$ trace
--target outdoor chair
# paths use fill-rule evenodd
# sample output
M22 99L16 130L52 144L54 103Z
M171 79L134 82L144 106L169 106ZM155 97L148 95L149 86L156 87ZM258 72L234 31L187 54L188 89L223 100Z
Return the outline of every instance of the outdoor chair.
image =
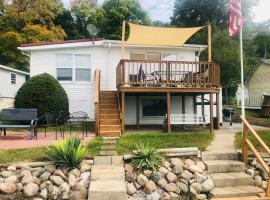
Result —
M70 131L70 135L71 135L72 129L77 128L81 129L82 133L82 139L84 139L84 135L88 136L88 132L87 121L89 118L87 113L82 111L79 111L72 113L68 116L65 118L65 122L68 122ZM63 139L65 134L63 130Z
M45 138L47 135L47 128L50 127L54 127L55 129L55 139L59 138L58 137L58 127L59 129L61 137L63 135L62 130L62 126L60 122L61 112L62 111L51 111L41 115L42 116L38 119L38 123L37 127L40 128L44 128L45 134ZM37 135L36 133L36 137L37 139Z

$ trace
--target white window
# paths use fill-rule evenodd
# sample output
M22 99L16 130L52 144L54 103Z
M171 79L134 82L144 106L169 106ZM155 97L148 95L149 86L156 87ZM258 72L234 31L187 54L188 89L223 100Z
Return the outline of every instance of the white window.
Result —
M10 78L11 84L16 84L16 73L10 73Z
M91 75L90 63L91 59L90 55L75 55L75 65L76 81L90 81L91 77L90 75Z
M64 81L77 81L82 82L80 81L86 82L90 82L91 80L91 56L88 54L57 54L57 80Z

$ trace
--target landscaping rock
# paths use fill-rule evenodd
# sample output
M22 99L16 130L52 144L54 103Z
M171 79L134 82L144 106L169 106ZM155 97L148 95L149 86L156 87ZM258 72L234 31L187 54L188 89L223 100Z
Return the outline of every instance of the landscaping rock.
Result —
M165 178L163 178L159 180L158 184L162 189L166 189L165 188L168 183Z
M184 170L184 172L180 174L180 177L188 181L189 180L193 177L192 173L188 172L190 171Z
M44 189L42 189L39 196L44 199L47 199L48 197L48 191L45 187Z
M70 188L69 183L68 185L65 181L63 184L61 184L59 188L61 192L64 192L69 193L70 192Z
M148 170L144 170L143 173L145 176L149 178L151 176L152 172L153 171Z
M79 178L81 173L80 170L79 170L75 168L76 169L71 170L69 173L69 175L72 174L77 178Z
M176 182L177 178L177 177L174 173L170 172L166 175L166 177L169 183L170 182Z
M16 183L17 181L18 180L16 175L13 175L8 177L3 181L7 183L7 182L11 182Z
M184 171L182 166L180 165L176 165L172 168L172 172L177 175L183 172Z
M49 194L51 198L55 200L60 196L61 192L59 188L53 185L50 185L49 188Z
M8 183L4 183L0 184L0 191L6 194L11 194L15 192L16 192L17 188L17 185L15 183L11 182L6 182Z
M196 196L196 200L207 200L207 198L206 194L197 194Z
M151 180L147 182L145 186L144 191L146 194L150 194L154 191L156 191L157 187L156 189L156 184L152 181Z
M202 171L204 171L206 167L205 168L205 164L201 161L198 161L196 164L197 166L201 168Z
M131 164L125 164L125 167L124 168L126 172L133 172L134 168Z
M175 183L170 183L165 186L165 190L168 192L173 192L177 194L180 194L180 190Z
M38 177L42 175L46 170L44 168L40 167L34 170L36 171L33 172L33 176Z
M55 170L53 174L56 176L60 176L62 179L66 179L66 175L59 169L58 169L56 170Z
M186 159L184 162L184 164L188 166L188 167L195 164L193 160L189 159Z
M86 200L87 196L87 191L86 190L82 190L80 191L75 191L71 192L70 199L71 200Z
M188 193L189 190L187 185L181 182L177 182L176 184L180 189L180 191L184 193Z
M140 185L144 187L148 181L148 179L145 175L141 174L140 173L137 177L137 181Z
M52 175L51 177L50 175L50 179L54 184L59 186L63 184L64 182L64 180L59 176Z
M179 158L171 158L170 160L171 166L172 168L176 166L181 166L181 168L184 164L183 161Z
M77 183L78 181L78 180L74 174L69 174L68 178L68 182L71 187Z
M247 174L254 178L255 174L255 170L253 168L249 168L248 170L247 168Z
M257 175L257 176L254 177L254 184L259 187L260 185L261 187L262 181L262 177Z
M81 165L80 172L84 173L82 172L90 171L92 166L90 164L84 163Z
M34 179L32 175L28 176L25 176L23 177L21 182L22 184L26 184L34 182Z
M192 186L196 191L199 195L202 189L202 187L200 183L195 182L191 184L191 188Z
M25 169L21 171L20 174L22 176L31 176L32 174L30 170L27 170Z
M165 167L160 167L158 171L162 176L164 176L169 172L168 169L164 168Z
M134 193L135 195L135 193L137 190L133 183L127 183L127 194L132 196Z
M148 196L146 200L160 200L160 196L158 192L154 192L152 193Z
M28 197L34 197L36 194L37 196L37 194L39 190L39 186L35 183L28 183L27 185L23 187L23 191L25 196Z
M136 174L132 172L126 172L126 180L129 182L135 182L137 177L136 178Z
M55 165L46 165L45 164L44 169L52 173L56 170L56 169Z
M206 180L201 183L202 188L201 191L203 193L209 192L214 188L214 184L212 179L208 176Z
M152 180L156 183L160 182L159 181L162 177L160 173L158 172L153 172L150 178L152 179L150 180Z
M48 171L46 171L40 176L40 180L43 181L47 181L51 175L52 174Z
M10 176L13 175L14 172L12 171L2 171L1 173L1 177L2 175L5 179L6 178Z
M195 165L190 165L189 167L189 171L194 172L192 173L198 172L199 173L203 173L203 171L199 166Z
M8 166L7 169L8 171L12 171L15 172L17 168L15 167L17 166L12 165L10 166Z

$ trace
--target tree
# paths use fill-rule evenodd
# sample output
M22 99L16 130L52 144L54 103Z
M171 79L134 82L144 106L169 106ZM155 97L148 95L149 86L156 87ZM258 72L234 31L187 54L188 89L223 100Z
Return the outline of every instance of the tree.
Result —
M69 106L68 97L65 91L58 81L55 78L45 72L44 74L34 76L24 83L18 91L15 97L15 103L14 101L15 108L35 108L38 110L38 114L40 115L50 111L62 111L69 112Z
M59 26L63 28L66 34L65 40L66 39L78 39L83 38L83 36L78 30L77 24L73 17L72 16L71 11L67 9L63 9L63 11L57 15L54 22L56 26Z
M24 43L34 43L42 41L52 41L63 40L66 35L63 29L59 27L54 26L49 30L45 27L44 27L37 25L27 25L22 29L21 36L23 37L24 41Z
M12 0L8 1L4 1L4 5L5 9L0 19L3 25L0 29L0 32L9 31L19 31L24 28L28 24L36 24L44 26L48 28L53 25L53 21L58 12L60 12L63 6L61 0L49 0L51 1L43 0Z
M229 18L229 0L176 0L175 2L173 15L171 18L171 24L177 26L201 26L205 25L209 22L215 21L217 26L220 28L228 28ZM258 0L245 0L243 2L242 9L244 17L245 22L251 22L252 12L250 11L251 7L257 4Z
M28 57L24 56L21 51L17 49L17 45L18 47L22 42L23 44L23 39L19 33L10 31L2 34L0 34L0 63L17 69L27 71L28 61Z
M90 22L91 24L91 18L95 16L98 8L97 7L97 0L76 0L72 3L71 8L71 12L76 24L76 28L80 34L81 39L82 38L86 38L89 37L89 33L87 31L87 26ZM100 20L102 20L102 15Z
M105 0L103 5L102 8L104 9L105 15L105 22L103 26L101 28L101 32L104 37L110 39L121 39L122 22L125 20L128 21L141 24L150 24L150 20L146 12L142 8L138 0Z

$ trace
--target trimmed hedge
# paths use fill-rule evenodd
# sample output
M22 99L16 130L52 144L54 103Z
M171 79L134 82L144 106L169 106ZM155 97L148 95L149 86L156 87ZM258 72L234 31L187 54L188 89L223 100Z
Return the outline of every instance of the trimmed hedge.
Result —
M38 115L45 113L49 111L62 111L69 112L69 104L67 95L65 91L58 81L52 76L46 73L34 76L24 83L18 91L15 98L15 108L36 108L38 111Z

